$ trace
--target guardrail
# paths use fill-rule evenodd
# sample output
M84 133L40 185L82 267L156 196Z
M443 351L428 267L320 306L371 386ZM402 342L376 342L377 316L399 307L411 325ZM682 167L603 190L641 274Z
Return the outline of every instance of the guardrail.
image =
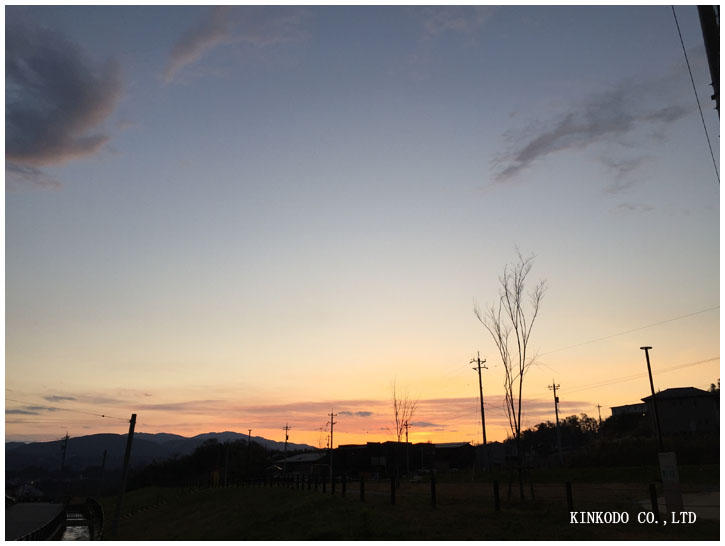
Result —
M89 532L90 540L103 540L103 530L104 516L103 509L100 503L94 499L90 497L86 499L86 505L88 509L87 513L89 525Z
M55 518L48 523L31 532L16 539L16 540L27 541L58 540L62 535L65 528L66 516L65 510L61 510Z

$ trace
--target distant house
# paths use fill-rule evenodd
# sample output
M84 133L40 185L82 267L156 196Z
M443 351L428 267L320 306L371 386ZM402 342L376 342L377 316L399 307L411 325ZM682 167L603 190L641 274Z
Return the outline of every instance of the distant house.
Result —
M277 466L282 465L279 470L286 469L287 473L294 474L301 474L312 475L321 472L320 468L326 468L329 463L328 455L324 452L318 451L319 452L304 453L288 457L277 462Z
M682 387L678 388L670 388L655 394L661 430L663 435L671 435L688 434L719 431L719 394L692 387ZM647 405L647 412L654 417L652 395L641 399Z
M434 444L435 454L435 465L437 470L460 469L471 467L475 460L475 454L473 446L468 442L455 442L451 443L446 443Z
M619 417L617 416L632 414L643 415L647 413L647 403L639 403L637 404L629 404L620 406L612 407L611 408L612 417Z
M427 452L433 448L429 445L387 441L389 442L370 442L359 445L340 445L334 452L334 462L335 472L343 472L349 475L357 475L362 473L369 477L380 477L394 474L397 466L399 471L405 472L409 467L412 472L420 469L426 459L433 459L426 456Z
M506 462L509 449L507 446L500 442L488 442L486 446L480 445L476 446L475 449L476 465L480 467L489 466L495 468L502 468Z

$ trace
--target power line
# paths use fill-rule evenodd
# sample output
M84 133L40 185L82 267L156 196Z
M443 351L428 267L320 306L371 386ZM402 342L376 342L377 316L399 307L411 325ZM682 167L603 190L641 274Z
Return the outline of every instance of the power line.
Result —
M22 415L23 419L18 419L12 418L15 416L9 415L6 419L6 424L25 424L48 423L54 423L67 425L69 424L73 425L77 423L70 422L66 419L32 419L32 416L28 416Z
M601 382L584 385L565 391L569 394L570 393L582 391L629 381L643 377L647 377L647 373L637 373L632 375L615 378ZM693 362L685 363L680 364L657 370L657 374L665 373L692 366L720 360L719 356L706 359Z
M559 373L559 372L546 363L534 360L532 363L534 365L543 366L555 373ZM545 353L548 354L550 353Z
M671 6L672 11L683 52L683 53L688 70L693 89L702 123L713 164L718 185L720 182L718 168L714 155L708 131L706 125L701 105L699 99L690 64L687 54L678 20L674 6Z
M464 364L452 369L446 373L443 377L446 379L451 379L456 376L461 374L468 366L468 364Z
M721 305L717 305L709 308L699 310L691 313L674 317L657 322L645 325L620 332L570 345L562 347L539 354L536 358L562 351L601 341L653 327L690 317L707 312L719 309ZM456 375L460 374L465 366L456 368L443 377L452 379ZM532 364L538 366L543 366L555 373L560 373L551 366L535 359Z
M690 317L720 308L720 304L712 307L693 312L688 314L682 315L667 319L654 323L634 328L602 337L593 339L575 344L563 347L540 354L539 356L543 356L554 353L589 344L638 331L660 325Z
M80 410L76 410L64 407L57 407L50 411L61 411L70 412L89 415L97 417L105 418L114 419L122 421L129 421L125 419L108 415L89 412ZM28 406L36 406L39 404L36 402L23 401L11 398L6 397L5 400L7 401L11 401ZM47 408L47 405L42 407Z

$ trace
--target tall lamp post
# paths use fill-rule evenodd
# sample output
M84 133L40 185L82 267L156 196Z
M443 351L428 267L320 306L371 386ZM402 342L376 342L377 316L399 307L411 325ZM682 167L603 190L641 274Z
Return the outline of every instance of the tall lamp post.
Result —
M649 354L649 350L653 348L650 346L644 346L639 348L645 351L649 379L651 390L653 407L654 411L654 416L658 440L658 446L660 453L664 451L659 419L657 402L654 389Z

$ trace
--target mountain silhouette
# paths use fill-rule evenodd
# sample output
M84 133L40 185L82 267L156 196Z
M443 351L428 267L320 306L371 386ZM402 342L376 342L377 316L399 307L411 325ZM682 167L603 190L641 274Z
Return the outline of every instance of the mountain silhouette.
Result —
M203 433L190 438L179 435L166 433L134 433L130 465L135 467L170 458L189 454L206 441L215 440L221 443L238 441L247 442L248 435L231 431ZM101 466L104 449L107 451L106 469L119 468L122 464L125 450L127 434L94 434L80 437L72 437L68 440L65 465L68 469L79 470L92 466ZM17 442L8 442L5 446L5 466L6 472L33 466L51 470L60 470L63 440L27 443ZM251 441L258 444L271 451L282 451L285 443L271 440L258 436L252 436ZM316 449L309 445L288 443L288 450L312 450Z

